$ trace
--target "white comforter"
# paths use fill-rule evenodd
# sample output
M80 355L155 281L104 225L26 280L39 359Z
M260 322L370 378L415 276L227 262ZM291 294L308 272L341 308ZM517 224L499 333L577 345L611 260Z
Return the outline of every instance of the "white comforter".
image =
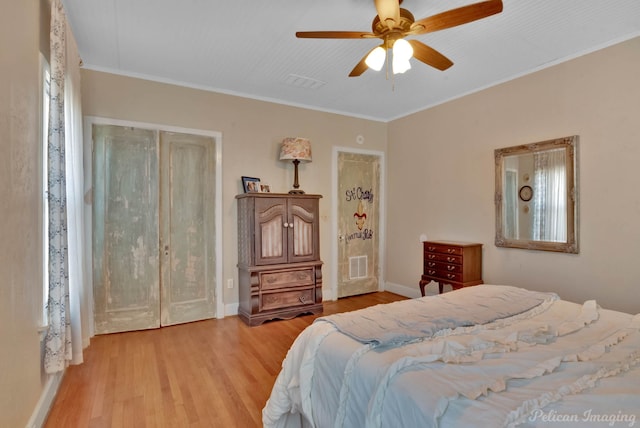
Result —
M508 286L482 285L436 296L395 303L353 312L353 317L333 316L318 319L297 338L287 356L263 413L264 427L419 427L580 426L634 426L640 415L640 316L599 309L593 300L581 305L559 300L554 294L532 292ZM434 319L430 320L413 309L424 302ZM411 312L419 313L420 322L413 322ZM447 321L443 324L441 310L445 306ZM482 319L481 323L470 325L470 319ZM376 312L385 313L384 319L377 319ZM382 330L370 329L373 324Z

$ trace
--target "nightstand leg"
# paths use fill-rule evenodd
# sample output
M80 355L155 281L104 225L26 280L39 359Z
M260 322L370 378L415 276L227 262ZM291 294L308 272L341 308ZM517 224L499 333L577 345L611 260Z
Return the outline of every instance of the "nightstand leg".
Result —
M441 282L439 282L439 294L442 294L443 292L443 283Z
M429 280L421 280L419 283L420 290L423 297L425 296L425 286L430 282L432 282Z

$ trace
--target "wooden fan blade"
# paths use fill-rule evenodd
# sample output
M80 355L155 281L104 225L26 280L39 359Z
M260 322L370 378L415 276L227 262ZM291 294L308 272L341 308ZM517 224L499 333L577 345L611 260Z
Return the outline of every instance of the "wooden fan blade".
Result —
M400 23L400 9L398 0L374 0L375 5L380 21L385 23L390 29L396 25Z
M421 34L433 32L453 27L464 24L490 16L499 13L503 10L502 0L488 0L454 9L414 22L408 34Z
M350 73L348 77L355 77L359 76L365 71L369 68L368 67L365 62L368 55L376 48L374 48L369 51L363 57Z
M453 62L443 55L434 49L417 40L410 40L408 41L414 49L413 57L428 65L440 70L445 70L453 65Z
M339 39L350 39L369 38L378 37L374 34L365 32L345 31L305 31L303 32L296 32L296 37L301 38L316 38Z

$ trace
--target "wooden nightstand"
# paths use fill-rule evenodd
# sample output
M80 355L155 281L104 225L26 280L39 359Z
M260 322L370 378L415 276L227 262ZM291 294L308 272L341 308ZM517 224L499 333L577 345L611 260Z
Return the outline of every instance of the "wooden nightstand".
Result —
M425 297L425 287L430 281L439 282L439 293L443 293L443 284L450 284L454 290L464 287L482 284L482 244L451 241L424 241L423 246L424 270L419 283L421 294Z

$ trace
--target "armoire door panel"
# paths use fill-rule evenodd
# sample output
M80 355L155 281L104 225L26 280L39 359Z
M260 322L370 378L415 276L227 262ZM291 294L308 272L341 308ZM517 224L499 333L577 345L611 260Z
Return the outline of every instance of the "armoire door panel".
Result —
M262 265L287 263L287 235L289 227L287 217L287 200L284 198L268 198L266 199L255 199L255 225L256 229L255 236L256 265Z
M283 224L284 222L281 216L259 223L260 228L260 255L263 260L272 259L282 259L285 255L284 246L284 242L282 238Z
M319 255L318 204L311 199L293 199L289 201L288 217L289 215L289 222L293 224L289 234L289 246L291 249L289 257L289 262L301 262L319 259Z
M299 257L309 256L314 254L313 225L314 224L303 221L300 217L294 217L293 254L294 256Z

